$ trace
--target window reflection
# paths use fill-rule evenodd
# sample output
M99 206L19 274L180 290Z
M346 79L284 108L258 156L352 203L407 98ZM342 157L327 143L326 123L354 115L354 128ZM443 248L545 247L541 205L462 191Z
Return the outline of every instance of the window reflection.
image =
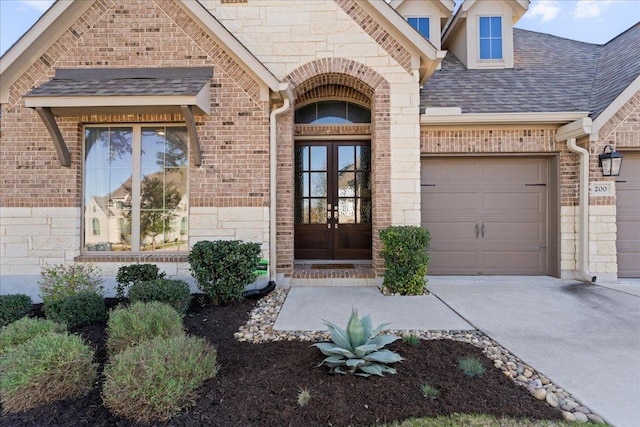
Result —
M85 175L84 184L85 226L84 249L88 251L188 251L187 188L188 144L186 127L161 127L137 127L140 136L138 148L134 152L134 127L88 127L85 131ZM140 226L134 232L140 238L132 242L132 226L135 222ZM134 176L134 163L140 164Z

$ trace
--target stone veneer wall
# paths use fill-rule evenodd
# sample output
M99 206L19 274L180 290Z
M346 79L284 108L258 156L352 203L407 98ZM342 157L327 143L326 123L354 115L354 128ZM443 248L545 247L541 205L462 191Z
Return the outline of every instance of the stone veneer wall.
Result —
M89 123L184 123L180 114L146 115L92 115L58 118L59 127L71 153L71 167L61 167L50 137L38 115L24 106L22 94L50 79L58 68L163 67L212 66L214 76L211 81L211 115L195 117L202 150L202 167L189 167L190 245L201 239L236 238L256 241L263 244L263 253L268 255L269 147L269 105L259 97L264 90L211 36L188 17L178 2L139 0L97 0L10 88L9 104L2 104L0 173L0 293L10 285L8 277L15 274L32 275L33 286L44 263L85 261L98 263L105 274L115 273L120 265L139 261L156 262L171 275L189 276L186 255L144 254L80 254L83 158L82 125Z
M412 55L373 19L354 0L307 0L294 2L290 0L253 0L243 5L228 5L218 0L202 0L203 4L261 61L280 79L290 82L298 103L302 104L316 100L327 94L342 90L342 96L363 103L368 97L372 102L373 122L371 130L374 183L373 187L374 219L373 246L375 271L382 272L382 261L379 257L380 243L376 231L392 224L420 224L419 89L417 80L410 72ZM280 116L278 122L277 268L280 275L291 277L293 264L293 170L292 161L295 132L303 132L308 135L309 129L293 129L293 114L289 112Z

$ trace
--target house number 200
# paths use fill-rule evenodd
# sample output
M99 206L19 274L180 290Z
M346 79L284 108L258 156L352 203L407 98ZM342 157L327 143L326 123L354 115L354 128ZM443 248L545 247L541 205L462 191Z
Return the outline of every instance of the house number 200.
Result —
M613 191L612 184L607 182L608 183L592 183L591 188L591 195L594 196L604 196L613 195Z

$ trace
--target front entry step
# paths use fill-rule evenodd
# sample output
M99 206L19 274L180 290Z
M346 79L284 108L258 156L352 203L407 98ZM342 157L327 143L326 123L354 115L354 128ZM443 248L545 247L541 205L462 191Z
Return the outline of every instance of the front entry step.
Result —
M377 281L372 266L368 263L337 263L327 264L308 262L310 263L295 263L292 278L290 282L291 286L377 286Z

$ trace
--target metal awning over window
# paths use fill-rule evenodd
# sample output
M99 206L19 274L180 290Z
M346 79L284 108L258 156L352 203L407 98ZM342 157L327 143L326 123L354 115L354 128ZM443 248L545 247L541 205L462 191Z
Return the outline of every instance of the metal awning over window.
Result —
M210 87L209 82L213 75L213 70L209 67L179 67L173 68L86 69L58 69L53 79L35 88L24 96L27 107L36 109L52 137L62 166L70 166L69 153L55 120L54 116L75 116L91 114L157 114L178 113L183 115L188 129L191 143L192 158L198 167L201 163L201 152L198 137L196 132L194 115L209 114L210 98Z

